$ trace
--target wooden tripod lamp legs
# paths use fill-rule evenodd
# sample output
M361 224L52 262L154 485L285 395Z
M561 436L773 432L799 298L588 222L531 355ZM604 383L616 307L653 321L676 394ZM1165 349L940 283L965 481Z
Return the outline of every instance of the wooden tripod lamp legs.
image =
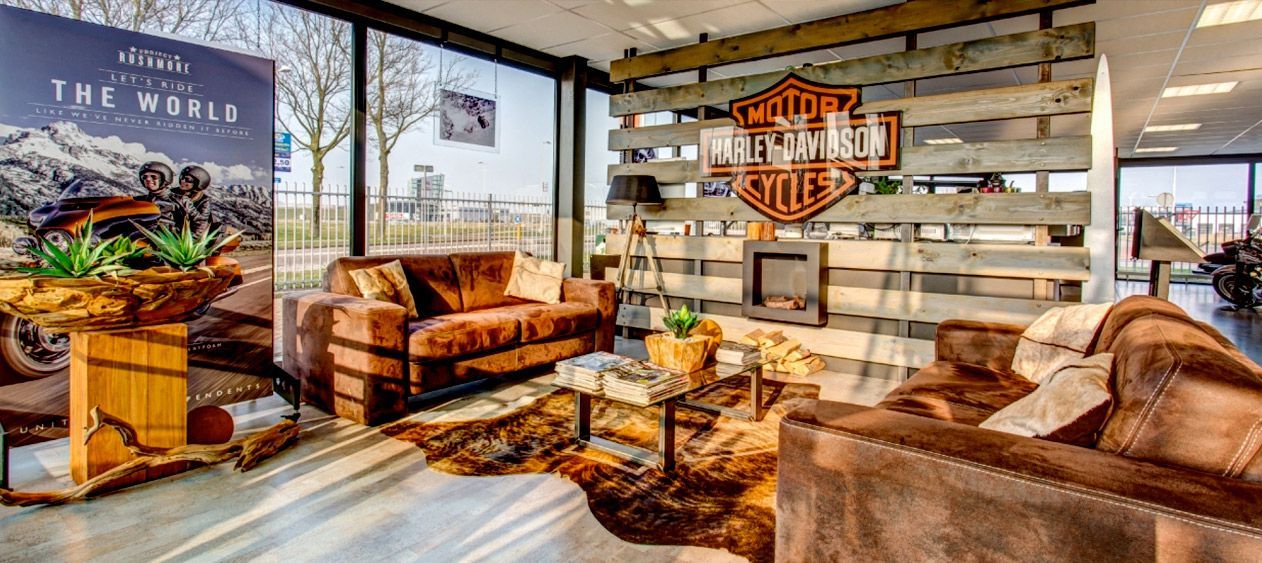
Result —
M626 292L627 277L630 267L631 251L635 244L637 237L645 241L645 258L649 265L654 277L655 290L658 297L664 315L669 314L669 304L664 295L663 280L652 245L647 242L645 224L633 207L633 212L627 237L627 242L620 260L617 281L617 292L618 302L622 303Z

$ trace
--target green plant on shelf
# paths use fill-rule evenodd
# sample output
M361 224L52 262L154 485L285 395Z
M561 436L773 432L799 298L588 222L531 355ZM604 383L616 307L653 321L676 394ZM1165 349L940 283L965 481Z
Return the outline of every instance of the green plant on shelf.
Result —
M683 305L680 309L669 312L669 314L663 317L663 322L667 329L672 333L675 338L683 340L688 338L690 331L698 325L700 321L699 317L688 309L687 305Z
M193 235L187 223L178 233L165 226L161 227L155 231L151 231L139 225L135 225L149 241L152 254L171 267L186 271L199 266L216 251L239 236L239 232L220 239L218 228L200 236Z
M902 192L902 185L904 183L900 180L894 180L889 177L873 177L866 180L871 183L874 189L874 193L883 195L898 194Z
M93 233L94 227L91 213L88 220L69 237L64 249L45 238L40 238L36 246L30 249L31 253L42 260L43 265L35 267L22 267L17 269L27 274L60 278L77 278L92 277L108 274L116 275L129 270L121 262L127 257L116 253L111 249L115 239L100 241Z

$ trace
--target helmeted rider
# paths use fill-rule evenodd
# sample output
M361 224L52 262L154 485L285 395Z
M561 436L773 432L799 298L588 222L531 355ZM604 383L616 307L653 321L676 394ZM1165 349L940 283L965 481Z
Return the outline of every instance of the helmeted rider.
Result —
M176 205L171 190L171 184L174 178L173 169L164 163L156 161L151 161L142 165L138 171L138 177L141 185L146 191L145 195L135 196L133 200L153 203L159 207L162 222L169 223L173 220L174 209Z
M211 185L211 176L204 168L194 165L190 165L181 170L178 184L175 189L176 203L174 218L175 228L180 231L186 223L194 236L201 236L209 232L212 226L210 199L204 191Z

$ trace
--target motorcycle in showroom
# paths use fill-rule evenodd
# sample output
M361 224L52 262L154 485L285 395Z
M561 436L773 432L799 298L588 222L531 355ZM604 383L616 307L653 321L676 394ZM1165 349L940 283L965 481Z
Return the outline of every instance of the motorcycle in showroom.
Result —
M1244 238L1221 244L1222 252L1205 255L1206 262L1198 266L1199 272L1211 275L1212 284L1217 294L1238 308L1255 308L1262 304L1262 243L1259 239L1259 229L1262 225L1262 215L1255 215L1250 218Z

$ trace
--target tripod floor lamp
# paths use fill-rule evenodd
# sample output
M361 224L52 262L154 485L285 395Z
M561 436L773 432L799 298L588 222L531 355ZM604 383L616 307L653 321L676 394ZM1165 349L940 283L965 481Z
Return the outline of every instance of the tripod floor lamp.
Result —
M656 207L664 204L656 178L650 175L618 175L613 177L606 201L607 205L631 205L632 211L625 246L621 255L616 282L618 303L621 303L628 292L626 282L632 250L635 246L637 237L644 240L646 233L644 223L638 214L638 206ZM645 256L654 277L655 289L664 312L668 310L669 306L664 295L662 279L652 247L645 238Z

